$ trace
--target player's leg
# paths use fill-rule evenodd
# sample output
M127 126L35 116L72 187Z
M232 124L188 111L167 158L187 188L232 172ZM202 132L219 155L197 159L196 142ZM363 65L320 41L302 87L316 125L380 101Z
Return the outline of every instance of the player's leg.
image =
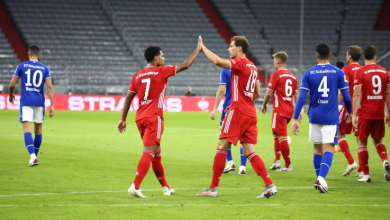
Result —
M290 158L290 149L288 143L287 136L279 136L278 134L278 137L280 145L283 158L285 160L285 164L280 171L293 171Z
M281 168L280 160L281 154L281 150L279 140L275 132L275 131L277 128L277 124L278 114L277 112L273 112L273 116L271 122L271 126L273 134L274 142L274 147L275 157L274 164L269 168L272 170L276 170Z
M44 124L40 123L34 122L34 135L35 133L34 142L34 148L36 156L37 157L39 152L42 141L42 125ZM38 160L36 159L35 158L34 165L38 165Z
M323 155L323 145L321 144L314 144L314 151L313 162L317 178L319 176L320 168Z
M242 143L240 147L240 152L241 162L239 172L240 175L245 175L246 173L246 168L247 158L244 154L243 152Z
M384 120L375 120L373 123L371 136L373 139L374 146L376 147L377 152L381 159L383 164L384 174L386 181L390 181L390 166L388 162L387 151L385 146L382 141L383 136L384 138L385 131L385 127Z
M309 126L309 142L311 142L314 144L314 148L313 163L317 177L319 176L320 168L321 163L323 155L322 136L322 134L319 125L310 123Z
M359 165L357 173L356 172L355 177L360 177L361 179L364 175L362 163L360 163L359 154L358 155L359 162L358 163ZM356 138L356 142L359 148L359 137L358 139L359 133L359 129L357 129L354 127L353 126L353 131ZM357 116L358 122L359 125L359 116Z
M363 169L364 174L363 178L356 180L359 182L371 182L369 171L369 166L368 162L369 156L367 148L367 140L371 132L372 124L373 120L367 120L360 117L358 123L359 135L358 140L359 138L359 149L358 153L359 159L359 164L360 162Z
M226 173L228 173L230 171L235 171L235 167L232 156L231 147L232 146L230 146L227 152L227 158L226 156L227 162L226 167L225 167L223 172ZM222 129L226 113L226 111L227 110L223 109L220 122L220 128Z
M32 123L34 116L34 112L33 107L27 106L22 106L20 110L20 115L19 122L22 122L23 129L24 133L24 137L25 145L30 155L30 160L28 166L34 166L34 162L36 158L36 156L34 148L34 142L32 136Z
M340 126L338 137L338 143L340 148L344 154L348 162L347 168L345 172L344 171L343 176L347 176L348 175L354 170L358 168L358 165L354 160L352 156L350 151L349 146L345 138L344 137L344 133L340 130L342 130Z

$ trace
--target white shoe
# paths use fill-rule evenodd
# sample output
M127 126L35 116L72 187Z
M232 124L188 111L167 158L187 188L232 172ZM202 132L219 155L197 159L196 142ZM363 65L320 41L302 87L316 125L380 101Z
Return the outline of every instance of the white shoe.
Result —
M355 177L360 177L360 178L364 177L364 172L357 172L355 175Z
M35 161L37 158L35 154L31 154L29 162L30 163L26 166L31 167L33 167L35 165ZM38 165L37 163L36 165Z
M347 176L348 175L354 170L358 168L358 164L356 162L352 163L354 164L348 165L346 170L343 174L343 176Z
M284 166L280 169L275 170L278 171L293 171L293 170L291 163L287 169L286 166Z
M328 193L328 187L327 183L324 178L320 176L320 178L319 176L315 184L317 184L317 187L314 187L318 190L319 190L320 193Z
M213 189L208 188L207 190L201 193L198 193L197 196L204 197L218 197L218 187L217 187Z
M135 187L134 183L133 183L128 190L128 193L131 195L141 198L147 198L147 197L143 195L141 191L142 191L141 189L137 190L136 191Z
M244 166L240 166L238 174L241 175L246 175L246 167Z
M356 180L359 182L371 182L370 175L364 175L363 178Z
M280 160L277 160L277 162L276 160L270 168L272 170L276 170L281 168Z
M390 181L390 163L389 165L388 161L384 161L383 166L384 170L384 174L386 181Z
M275 185L276 184L272 184L270 185L264 189L263 193L259 196L256 198L268 198L272 196L277 194L277 189Z
M169 196L173 194L174 194L174 189L166 187L163 187L164 196Z
M230 171L235 171L236 168L234 164L227 163L225 168L224 169L223 173L228 173Z

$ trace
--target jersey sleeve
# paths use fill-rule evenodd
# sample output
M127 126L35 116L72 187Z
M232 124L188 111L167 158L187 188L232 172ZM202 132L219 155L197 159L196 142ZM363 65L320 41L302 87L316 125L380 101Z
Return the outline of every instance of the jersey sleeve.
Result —
M229 79L228 80L228 76L227 71L230 71L226 69L222 69L220 76L220 80L219 84L221 85L225 85L227 84Z
M21 74L21 67L22 69L21 64L20 66L19 64L15 70L14 74L12 75L15 77L20 78Z
M338 89L341 90L347 89L349 88L348 85L347 80L346 80L344 71L340 70L339 72L338 70Z
M302 80L300 89L304 89L305 90L310 91L309 82L309 76L308 72L305 72L302 77Z
M274 73L272 73L269 81L267 89L274 91L276 87L277 83L277 79L275 71Z
M361 69L357 70L355 74L355 78L354 82L355 84L353 85L357 86L361 86L362 84L362 79L361 75L362 71L362 67Z
M45 81L47 79L51 79L50 71L48 67L46 67L46 72Z
M177 66L175 65L173 66L165 66L161 67L160 72L161 70L161 72L164 77L164 78L168 78L175 75L176 74L176 70Z
M133 76L132 81L131 79L130 85L128 89L128 91L132 92L136 94L137 94L135 84L135 76Z
M348 83L350 80L350 75L349 77L350 72L348 71L347 67L343 67L342 70L344 71L345 75L345 79Z
M241 59L239 58L233 58L235 59L231 59L229 60L231 64L231 70L236 70L241 69L243 64Z

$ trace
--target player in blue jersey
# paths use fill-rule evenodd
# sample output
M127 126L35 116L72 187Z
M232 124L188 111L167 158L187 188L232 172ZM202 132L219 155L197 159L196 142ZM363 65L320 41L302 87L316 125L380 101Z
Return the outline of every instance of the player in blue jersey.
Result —
M328 187L325 178L328 173L332 163L334 145L338 143L338 127L339 123L338 100L338 92L340 89L348 112L345 116L351 119L352 108L351 107L351 98L348 91L348 85L345 79L345 75L343 71L328 63L331 56L330 47L326 44L321 43L316 46L316 56L318 61L318 65L310 69L303 74L299 97L296 106L293 119L292 130L296 136L299 131L299 127L298 118L304 103L306 95L310 90L310 104L308 113L309 119L309 141L314 143L314 156L313 160L314 166L317 176L317 180L314 185L315 189L319 190L320 193L328 193Z
M220 76L220 80L219 87L216 94L216 99L215 104L210 116L213 121L219 105L225 91L226 89L225 101L223 105L222 116L221 115L220 125L221 129L222 127L223 121L225 117L227 107L230 106L231 96L231 71L227 69L222 69ZM227 161L226 168L225 166L223 173L227 173L230 171L235 171L235 167L232 156L231 150L231 146L230 146L227 153ZM243 175L247 174L246 173L246 166L247 158L244 156L242 147L240 147L241 163L240 169L238 174Z
M13 92L16 84L19 79L21 79L20 115L19 120L23 125L25 145L30 155L30 160L28 166L31 167L38 164L37 156L42 142L42 125L44 121L45 99L43 91L44 89L44 83L46 83L49 97L50 97L51 106L49 112L50 119L54 114L54 93L49 68L38 61L39 55L40 57L39 47L34 45L29 47L28 55L29 57L29 61L19 64L12 78L9 88L9 102L13 103L15 98ZM32 138L32 123L34 120L34 127L35 139Z

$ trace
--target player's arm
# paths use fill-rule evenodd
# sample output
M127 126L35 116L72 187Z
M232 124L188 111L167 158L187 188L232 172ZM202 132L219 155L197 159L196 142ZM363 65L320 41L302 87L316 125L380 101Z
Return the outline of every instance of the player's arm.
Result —
M347 109L348 113L352 113L352 108L351 97L350 97L348 89L341 89L340 92L342 95L345 105Z
M9 85L9 102L13 104L14 102L15 96L14 98L13 92L15 88L15 86L19 78L14 76L13 76Z
M189 69L196 59L198 55L201 51L202 50L201 43L201 38L199 35L198 45L196 49L182 64L178 64L176 69L176 73L178 73L185 70Z
M267 89L267 90L264 97L263 105L261 110L263 113L264 115L267 109L267 105L269 101L272 96L273 91L271 89Z
M361 98L361 92L362 86L360 85L358 85L354 87L353 103L352 116L352 122L354 127L357 128L357 122L356 115L358 108L360 104Z
M224 93L226 86L227 85L219 85L219 87L216 93L216 98L215 102L214 107L210 115L211 119L213 120L215 119L215 115L217 111L219 104L224 94Z
M220 67L225 68L229 70L231 70L231 64L229 60L220 58L220 57L213 53L204 46L202 41L201 46L202 44L202 50L206 56L211 62Z
M52 85L52 81L51 78L47 78L45 81L47 88L48 94L50 99L51 105L49 112L49 116L50 118L53 117L55 109L54 111L54 90Z
M253 102L255 102L255 101L259 96L260 98L261 93L260 95L260 85L259 80L256 80L255 84L255 88L253 96Z
M292 128L293 133L296 135L300 132L299 127L299 122L298 120L301 113L302 108L304 104L306 96L309 90L307 89L301 89L299 96L296 103L293 119Z
M390 128L390 86L388 83L386 93L386 105L387 111L386 118L386 122Z
M299 96L299 90L295 90L297 91L294 91L294 101L295 107L297 105L297 101ZM299 117L298 116L298 120L299 124L303 119L302 112L301 110Z
M125 132L126 128L126 118L130 108L130 105L136 94L135 92L129 91L126 97L122 112L122 116L120 121L118 125L118 130L120 133Z

